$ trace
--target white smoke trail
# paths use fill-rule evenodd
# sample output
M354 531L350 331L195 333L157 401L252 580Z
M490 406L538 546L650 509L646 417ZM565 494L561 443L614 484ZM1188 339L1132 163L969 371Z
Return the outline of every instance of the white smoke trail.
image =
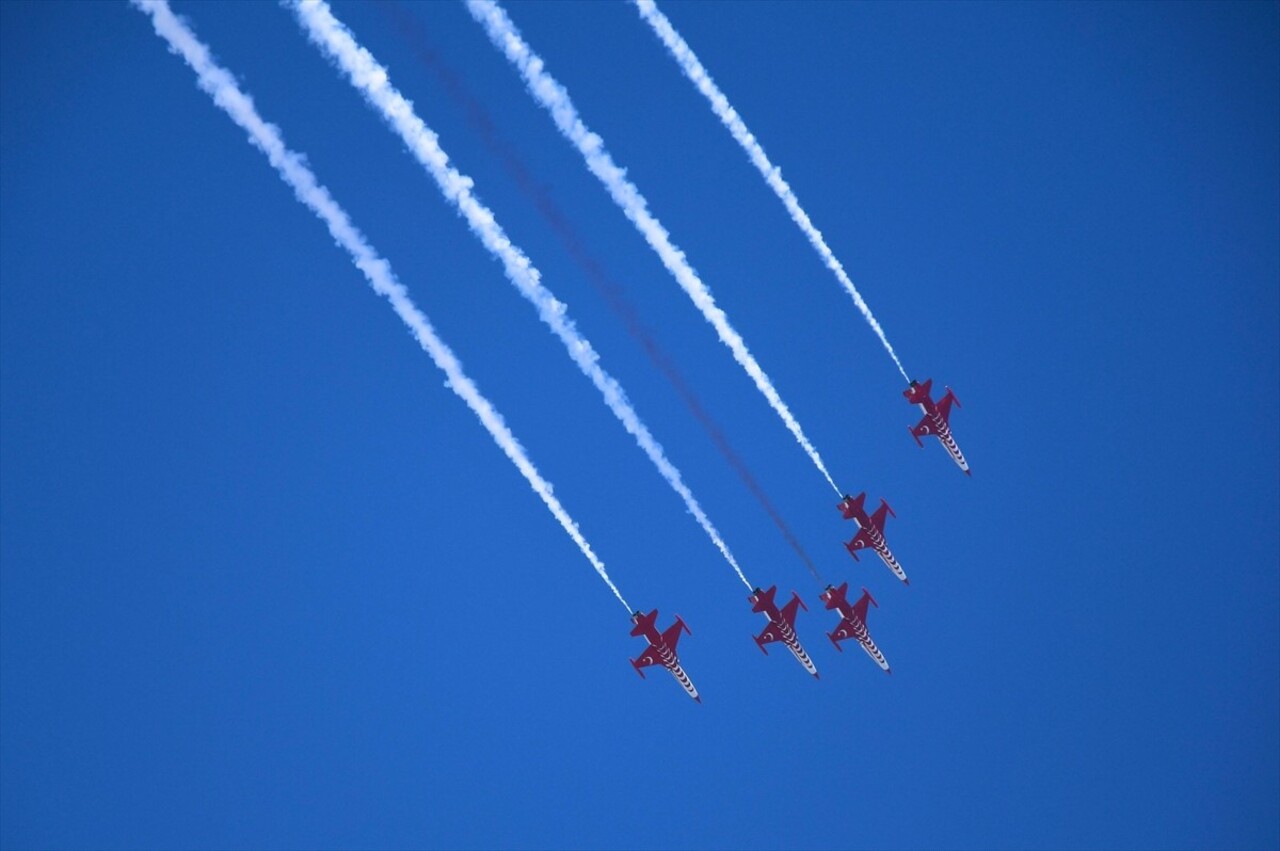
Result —
M412 106L390 83L387 72L356 40L348 28L337 20L324 0L294 0L289 4L312 41L335 63L395 131L424 168L430 173L447 199L454 203L482 244L501 261L508 279L538 310L539 316L557 335L578 367L599 390L608 406L682 500L690 512L746 586L753 587L675 467L630 404L621 385L599 365L598 355L567 316L567 308L541 282L541 275L528 258L506 235L491 211L472 194L473 181L452 167L436 136L415 113Z
M791 217L807 237L826 265L835 275L882 343L906 381L910 379L879 323L835 256L800 204L787 182L783 179L779 168L773 165L760 145L706 71L693 52L652 0L634 0L641 16L653 29L695 87L709 100L714 112L746 152L753 163L783 203Z
M708 289L688 263L682 251L671 243L668 233L648 209L647 202L609 155L601 137L591 132L581 120L565 88L544 70L544 63L523 40L503 9L491 0L467 0L467 7L474 18L483 25L493 43L521 73L532 96L550 112L558 129L580 152L592 173L605 185L613 199L640 232L738 361L837 494L843 493L833 480L819 455L763 370L749 351L740 335L730 324Z
M323 221L337 244L347 251L376 293L386 298L420 344L447 377L446 384L471 408L496 442L531 485L621 603L631 609L571 517L555 497L550 483L543 479L499 414L466 374L456 356L436 334L427 317L415 305L385 259L381 258L307 166L302 156L286 147L278 128L262 120L250 98L239 89L233 76L213 60L209 50L171 10L165 0L133 0L134 5L151 16L156 31L198 75L198 85L239 125L248 132L250 142L262 151L299 200Z

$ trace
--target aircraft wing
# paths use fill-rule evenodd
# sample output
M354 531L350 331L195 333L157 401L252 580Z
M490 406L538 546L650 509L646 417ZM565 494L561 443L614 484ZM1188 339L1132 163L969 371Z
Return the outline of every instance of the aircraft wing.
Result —
M883 534L887 516L890 510L887 503L883 503L869 518L870 522L877 530Z
M675 623L664 632L663 631L662 636L670 650L675 653L682 629L685 629L683 624L678 618Z
M850 638L859 638L864 631L857 629L857 625L852 621L847 618L843 618L831 634L832 638L837 641L841 641Z
M868 608L870 597L867 593L854 604L852 611L856 618L860 619L863 624L866 623Z
M795 621L797 616L798 609L801 604L799 597L793 597L792 601L790 602L780 610L780 615L785 622L794 628Z
M851 552L868 549L875 549L867 529L862 529L855 535L853 539L845 545Z
M937 431L934 425L933 419L931 415L926 414L916 426L911 430L917 436L924 436L937 435Z
M757 638L757 642L762 644L775 642L784 640L778 625L771 620L764 630Z
M631 662L637 669L644 667L663 664L660 659L655 648L651 645L637 658Z
M949 421L949 417L952 404L958 402L953 392L949 387L943 398L939 400L936 406L939 415L945 421Z

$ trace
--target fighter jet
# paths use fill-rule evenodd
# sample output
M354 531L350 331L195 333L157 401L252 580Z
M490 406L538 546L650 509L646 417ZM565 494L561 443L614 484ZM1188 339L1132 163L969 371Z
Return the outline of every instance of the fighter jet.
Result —
M806 670L816 678L820 676L798 639L793 628L799 607L807 608L793 590L793 599L780 610L775 603L776 585L763 592L758 587L747 599L752 605L752 611L765 614L769 623L763 632L753 639L767 656L766 643L782 641Z
M859 527L857 534L844 545L854 559L858 561L858 551L869 548L874 550L894 574L904 583L909 584L908 578L888 547L883 534L887 514L896 515L885 499L881 498L881 505L872 515L868 516L864 506L866 495L864 491L854 498L846 494L843 500L837 505L845 519L855 520Z
M642 668L652 665L660 665L668 669L676 680L694 700L700 703L700 696L681 666L675 652L681 631L691 634L690 630L680 617L676 616L673 625L660 634L656 627L657 609L644 616L639 610L633 613L632 620L635 625L631 631L631 636L643 636L649 643L648 649L636 659L630 660L640 676L645 677Z
M837 649L841 650L839 642L851 638L856 638L870 657L887 673L891 673L889 665L867 631L866 622L868 603L878 605L864 586L862 598L851 606L846 599L848 584L847 581L836 588L829 585L820 597L825 603L827 609L838 609L841 615L841 620L834 631L827 634Z
M952 436L949 424L949 416L952 403L960 404L953 391L948 387L944 396L935 404L930 397L932 380L930 379L921 384L913 380L903 394L909 403L919 406L924 415L920 423L908 429L919 445L923 446L920 440L921 436L933 435L937 437L957 464L967 476L971 474L968 464Z

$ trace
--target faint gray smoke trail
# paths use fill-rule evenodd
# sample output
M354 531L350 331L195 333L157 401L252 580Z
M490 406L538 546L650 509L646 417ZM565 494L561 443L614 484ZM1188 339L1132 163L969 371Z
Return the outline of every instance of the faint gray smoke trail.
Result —
M314 212L327 226L332 237L351 257L376 293L386 298L432 360L447 376L446 384L470 407L508 458L514 463L626 610L632 611L574 521L553 494L552 484L543 479L499 414L463 370L461 363L435 332L427 317L417 308L385 259L381 258L307 166L302 156L287 148L278 129L261 118L249 97L239 89L232 74L214 62L209 50L171 10L165 0L132 0L135 6L151 16L155 30L198 75L198 86L211 96L216 104L249 134L249 141L263 152L300 201Z
M472 96L461 79L444 64L429 45L426 34L417 19L389 0L383 0L380 4L420 61L440 78L448 95L461 107L484 143L502 162L518 186L561 240L567 251L621 319L656 367L670 383L752 495L756 498L784 538L819 583L825 585L823 578L797 538L743 460L672 361L643 323L621 287L590 252L565 213L561 210L545 187L534 179L513 145L503 139L482 104Z
M567 308L541 282L541 275L524 253L510 241L490 210L471 193L473 181L453 168L434 134L416 114L411 104L390 84L387 72L334 15L323 0L298 0L288 3L311 39L343 72L401 138L411 152L434 179L447 199L456 206L482 244L502 263L509 281L537 308L540 318L553 330L582 372L593 382L612 411L685 504L687 508L747 588L753 587L723 540L674 466L629 402L621 385L599 365L598 355L567 316Z
M652 0L634 0L641 16L651 27L698 90L710 101L713 111L744 149L753 163L783 203L791 217L850 296L893 360L906 382L911 380L879 323L835 256L800 204L787 182L782 178L781 170L772 164L761 146L705 70L693 52Z
M544 70L544 63L523 40L503 9L491 0L467 0L467 7L475 19L484 27L492 42L522 74L531 95L550 112L558 129L581 153L589 169L605 186L616 203L640 232L735 357L837 494L843 493L835 483L818 453L739 334L730 324L708 289L686 260L683 252L671 243L667 231L649 211L647 202L609 155L601 137L591 132L581 120L565 88Z

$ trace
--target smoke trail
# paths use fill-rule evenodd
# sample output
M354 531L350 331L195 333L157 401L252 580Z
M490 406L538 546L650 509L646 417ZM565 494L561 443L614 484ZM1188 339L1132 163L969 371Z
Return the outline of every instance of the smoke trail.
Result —
M419 162L432 176L447 199L455 205L486 248L502 262L507 277L538 310L539 315L564 344L572 359L601 393L607 405L685 503L690 512L747 587L753 587L675 467L630 404L621 385L599 365L596 352L567 316L567 308L541 282L541 275L526 255L510 241L490 210L471 193L472 181L449 165L449 159L438 143L437 137L414 112L411 104L390 84L387 72L355 39L347 27L337 20L324 0L294 0L289 4L312 41L347 74L350 80L399 135Z
M263 152L298 199L324 222L336 243L348 252L356 266L363 272L374 291L388 299L393 308L437 366L447 375L446 384L470 407L508 458L514 463L624 607L632 611L574 521L554 496L551 484L543 479L499 414L462 369L462 365L445 343L437 336L427 317L416 307L384 258L380 257L306 165L302 156L286 147L278 128L262 120L250 98L237 87L234 77L211 58L210 51L170 9L166 0L132 0L135 6L150 15L157 34L166 40L172 52L179 54L198 75L198 84L249 136L249 141Z
M783 203L791 217L807 237L826 265L836 276L876 334L906 381L910 379L879 323L818 230L813 225L788 184L782 177L781 170L772 164L759 144L705 70L693 52L652 0L634 0L641 17L648 23L695 86L710 102L714 112L747 153L750 159Z
M504 10L491 0L467 0L467 6L473 17L484 26L492 42L521 73L532 96L550 112L559 130L582 154L590 170L606 187L614 200L636 227L728 347L818 469L838 495L843 493L833 480L819 455L738 333L730 325L724 312L715 302L709 290L686 261L683 252L671 243L667 231L648 210L647 202L606 151L602 138L589 130L581 120L565 88L544 70L544 63L524 41Z
M422 63L438 76L449 96L461 107L487 147L500 159L518 186L561 240L565 248L644 350L654 365L670 383L752 495L756 498L789 545L821 585L825 582L807 553L743 460L674 364L642 322L623 290L587 248L570 221L545 188L535 180L513 146L501 136L483 106L472 96L458 76L447 68L427 43L427 36L418 20L388 0L381 0L379 6L386 13Z

